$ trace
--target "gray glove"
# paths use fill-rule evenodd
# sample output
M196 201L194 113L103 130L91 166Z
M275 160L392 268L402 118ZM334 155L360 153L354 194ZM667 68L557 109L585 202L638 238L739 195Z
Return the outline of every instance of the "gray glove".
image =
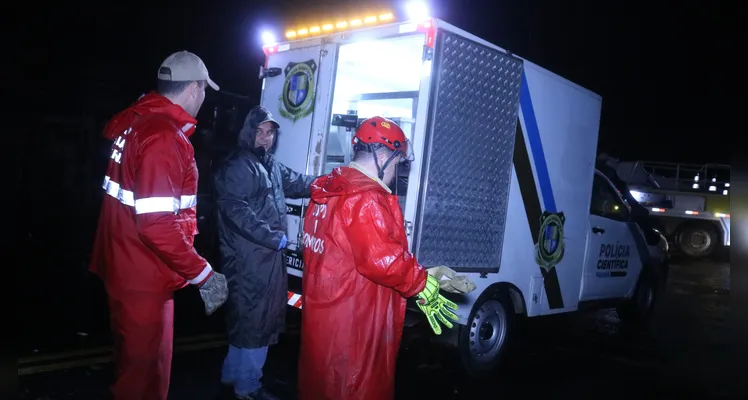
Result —
M465 275L459 275L453 270L445 266L437 266L427 270L428 274L434 277L439 283L441 291L442 290L449 293L453 293L466 294L476 289L476 284Z
M227 281L225 275L214 271L212 275L199 287L200 294L205 306L205 311L208 316L212 314L228 300L228 292Z

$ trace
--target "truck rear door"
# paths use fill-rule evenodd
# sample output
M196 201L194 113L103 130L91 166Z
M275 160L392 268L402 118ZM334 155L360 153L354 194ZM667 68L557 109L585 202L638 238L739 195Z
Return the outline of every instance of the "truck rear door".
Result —
M317 175L322 173L321 151L326 134L326 128L329 123L330 91L336 63L337 45L328 43L303 47L296 47L292 44L287 44L265 47L267 69L273 76L266 76L263 81L261 104L271 112L281 125L277 139L275 159L298 173ZM289 274L301 277L303 268L299 247L302 218L308 199L286 199L288 218L288 234L289 244L286 253L286 258Z

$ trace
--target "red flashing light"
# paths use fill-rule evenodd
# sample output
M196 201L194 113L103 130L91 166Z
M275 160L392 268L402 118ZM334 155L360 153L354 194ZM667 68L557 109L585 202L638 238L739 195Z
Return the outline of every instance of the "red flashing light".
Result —
M276 44L272 45L267 45L263 46L263 51L265 54L267 56L278 52L278 45Z
M268 60L270 55L278 52L278 46L279 45L276 44L272 45L266 45L262 47L264 53L266 57L265 58L265 62L264 67L267 68L268 66Z
M423 22L418 25L418 32L424 32L426 35L425 45L428 47L433 49L435 45L436 27L431 18L429 18Z

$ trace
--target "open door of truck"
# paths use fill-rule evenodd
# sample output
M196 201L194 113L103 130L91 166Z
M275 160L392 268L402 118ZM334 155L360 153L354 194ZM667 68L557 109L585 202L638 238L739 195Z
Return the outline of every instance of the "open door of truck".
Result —
M277 139L275 155L276 160L297 172L312 175L321 175L323 166L319 155L325 143L326 128L329 124L330 91L335 70L338 46L328 43L296 48L291 48L289 44L284 44L265 47L266 59L261 104L271 112L281 125ZM303 266L300 253L300 234L302 230L303 216L308 200L296 199L287 199L288 229L287 235L289 240L286 256L289 273L300 277Z

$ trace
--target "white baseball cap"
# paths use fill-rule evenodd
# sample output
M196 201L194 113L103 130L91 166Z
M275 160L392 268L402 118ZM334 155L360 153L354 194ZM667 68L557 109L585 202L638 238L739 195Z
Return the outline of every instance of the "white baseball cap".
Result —
M209 76L208 70L202 60L196 54L186 51L179 51L168 56L162 63L158 72L158 79L168 81L198 81L205 80L212 89L218 91L219 87Z

